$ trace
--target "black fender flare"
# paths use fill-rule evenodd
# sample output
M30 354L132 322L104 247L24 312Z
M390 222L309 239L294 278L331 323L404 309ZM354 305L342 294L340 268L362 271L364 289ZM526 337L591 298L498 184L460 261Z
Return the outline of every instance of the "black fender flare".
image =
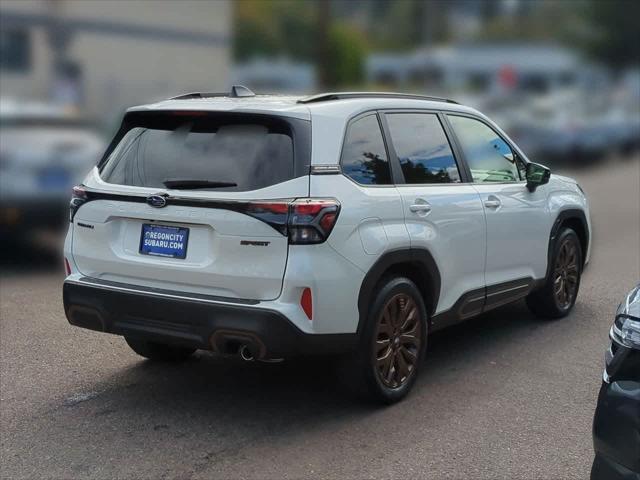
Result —
M551 229L549 238L548 251L547 266L545 280L549 277L552 263L552 259L553 247L560 230L561 225L566 221L572 219L578 220L584 229L585 239L585 247L583 254L583 261L590 246L589 243L589 235L590 235L588 223L584 211L580 209L568 208L570 209L561 210L558 214Z
M404 248L389 251L385 253L374 263L365 276L362 282L358 298L358 305L359 317L357 333L360 334L369 312L369 308L375 288L386 271L391 267L398 264L407 263L416 264L426 277L423 285L417 285L420 290L426 289L426 292L432 300L432 306L427 306L429 317L434 315L440 297L441 281L440 273L436 263L429 250L422 248Z

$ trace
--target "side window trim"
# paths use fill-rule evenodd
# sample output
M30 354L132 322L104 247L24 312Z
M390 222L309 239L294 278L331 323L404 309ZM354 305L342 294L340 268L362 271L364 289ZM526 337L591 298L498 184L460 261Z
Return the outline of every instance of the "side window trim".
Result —
M472 183L470 172L465 162L461 162L461 158L457 144L454 145L453 139L448 129L448 124L441 111L429 109L387 109L383 110L379 110L383 127L383 133L385 137L385 142L388 146L388 154L392 167L393 178L396 185L400 187L405 186L450 186L463 185L468 183ZM440 183L410 184L406 182L393 142L387 120L386 114L408 113L431 114L436 116L442 128L446 138L452 151L453 159L457 166L461 181L452 183Z
M453 129L446 115L442 112L438 112L439 119L452 149L459 171L461 177L462 183L469 184L473 183L473 180L470 169L466 161L466 158L459 142L453 131Z
M493 131L499 139L501 139L517 156L525 165L530 162L528 161L517 147L515 147L513 143L507 140L501 133L497 131L495 127L490 124L481 117L463 112L459 112L447 111L444 115L452 136L459 150L469 176L470 183L474 183L467 160L458 138L450 122L448 117L453 116L468 118L478 121ZM493 184L512 184L525 183L526 179L521 178L521 174L520 169L516 167L520 181L512 182L490 182Z
M349 118L346 124L342 140L340 151L339 165L341 170L341 175L345 177L348 180L363 188L384 188L395 187L396 179L393 166L391 166L390 151L384 131L381 117L376 109L359 113L353 117ZM379 127L387 159L390 168L391 184L363 184L356 181L356 180L345 173L342 167L344 151L350 130L353 124L360 120L361 120L369 116L375 116Z
M394 185L399 186L406 184L405 178L398 158L394 147L388 123L386 117L386 111L377 111L381 122L384 139L391 168Z

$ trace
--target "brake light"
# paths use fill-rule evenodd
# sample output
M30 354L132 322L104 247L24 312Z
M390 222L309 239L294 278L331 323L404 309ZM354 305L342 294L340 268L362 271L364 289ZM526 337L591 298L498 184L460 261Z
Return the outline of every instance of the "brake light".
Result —
M289 244L315 244L324 242L328 237L336 222L340 206L339 201L332 199L300 199L292 201L284 200L269 202L271 201L250 202L236 209L268 224L284 235L289 237Z
M169 113L170 116L180 116L199 117L206 116L208 112L202 111L190 111L174 110Z
M81 205L85 203L88 199L87 193L85 189L82 185L78 185L73 187L72 191L72 195L70 203L70 212L69 221L73 222L74 217Z
M283 235L287 235L287 222L289 211L289 201L275 201L273 202L251 202L241 209L242 212L268 224L278 231Z
M249 203L249 211L260 212L266 212L276 214L287 214L288 212L289 204L285 202L264 202L260 203L256 202Z
M337 200L327 199L300 199L290 203L290 212L288 224L289 242L292 244L315 244L324 242L329 236L336 222L339 211L340 205Z
M309 320L312 320L313 316L312 301L312 293L310 288L305 288L302 293L300 301L300 304L302 308Z

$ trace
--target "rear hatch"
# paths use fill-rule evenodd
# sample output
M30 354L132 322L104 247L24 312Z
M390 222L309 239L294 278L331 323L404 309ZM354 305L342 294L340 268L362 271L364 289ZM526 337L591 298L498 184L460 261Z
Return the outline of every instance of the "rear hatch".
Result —
M295 198L307 197L310 148L309 122L301 119L250 114L203 112L130 112L103 159L75 195L76 209L72 209L73 221L72 254L80 274L107 281L238 299L265 300L277 298L281 291L288 251L286 224L288 203Z

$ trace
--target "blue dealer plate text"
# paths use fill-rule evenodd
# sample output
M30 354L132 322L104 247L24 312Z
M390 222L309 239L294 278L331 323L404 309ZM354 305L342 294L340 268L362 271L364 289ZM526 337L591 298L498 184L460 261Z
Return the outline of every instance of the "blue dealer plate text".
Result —
M182 259L186 257L189 229L187 228L149 224L143 224L142 228L139 253L143 254Z

